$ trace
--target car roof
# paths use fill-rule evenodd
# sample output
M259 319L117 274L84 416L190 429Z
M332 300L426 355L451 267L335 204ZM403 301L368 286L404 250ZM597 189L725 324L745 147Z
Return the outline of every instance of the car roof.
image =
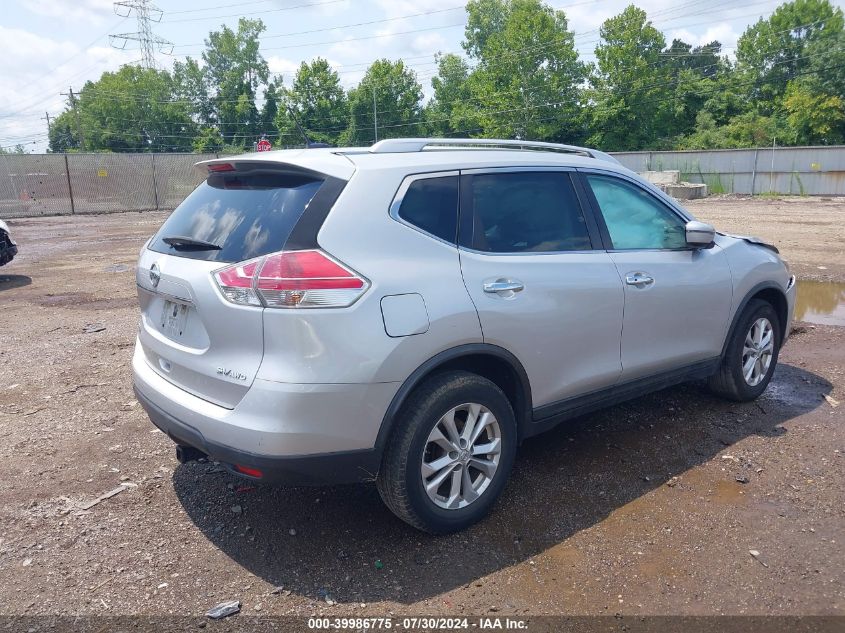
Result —
M425 171L512 167L556 167L595 168L629 174L633 173L607 154L586 148L546 143L519 142L510 140L440 139L390 139L370 147L314 148L257 152L199 162L196 166L204 172L208 164L232 162L269 162L282 163L348 180L356 170L405 169L410 173Z

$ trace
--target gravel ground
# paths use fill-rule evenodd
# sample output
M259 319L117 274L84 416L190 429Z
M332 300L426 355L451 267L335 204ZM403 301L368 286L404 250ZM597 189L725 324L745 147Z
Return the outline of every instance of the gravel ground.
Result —
M143 242L163 220L164 214L128 214L12 221L20 257L0 271L0 511L0 615L93 614L200 615L220 601L239 599L244 613L283 615L486 614L845 614L845 327L800 326L783 351L774 381L761 400L748 404L723 403L695 384L678 387L591 415L524 443L502 501L488 519L462 534L432 539L392 517L371 485L318 489L253 487L210 464L177 465L171 441L153 428L131 394L129 367L137 319L132 265ZM843 202L819 200L740 200L724 198L693 203L693 212L727 230L761 235L777 242L800 276L845 282ZM84 510L86 503L120 487L120 492Z

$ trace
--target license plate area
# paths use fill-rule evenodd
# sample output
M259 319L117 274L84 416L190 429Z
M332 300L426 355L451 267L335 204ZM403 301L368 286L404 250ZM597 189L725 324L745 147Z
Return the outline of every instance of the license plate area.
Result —
M187 323L190 306L180 302L165 299L159 323L163 334L169 338L177 340L183 337Z

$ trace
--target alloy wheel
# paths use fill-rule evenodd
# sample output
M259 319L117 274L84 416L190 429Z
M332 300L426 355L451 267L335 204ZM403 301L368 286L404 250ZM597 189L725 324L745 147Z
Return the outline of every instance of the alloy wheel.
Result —
M742 368L743 376L747 384L753 387L759 385L764 379L767 374L771 364L774 348L774 331L771 323L765 316L755 320L750 327L743 344L742 359Z
M465 507L477 500L489 486L499 466L502 437L499 422L490 410L478 403L465 403L450 410L440 418L431 431L426 441L420 471L424 488L428 496L438 507L451 510Z

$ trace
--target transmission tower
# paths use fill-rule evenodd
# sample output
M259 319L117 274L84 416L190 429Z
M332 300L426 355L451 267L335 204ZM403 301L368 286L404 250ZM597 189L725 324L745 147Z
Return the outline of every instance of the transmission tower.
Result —
M174 46L172 42L158 36L152 31L151 22L160 22L163 14L162 10L153 4L151 0L125 0L114 3L114 12L121 17L128 17L134 11L138 27L138 32L110 35L110 42L113 47L124 50L129 41L139 41L142 57L142 65L147 68L156 68L155 49L165 54L171 54Z

